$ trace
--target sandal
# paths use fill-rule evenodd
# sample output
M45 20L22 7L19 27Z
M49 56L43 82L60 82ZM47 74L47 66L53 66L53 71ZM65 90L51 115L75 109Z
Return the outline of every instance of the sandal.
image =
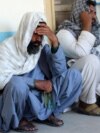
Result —
M56 118L56 117L51 115L46 121L45 119L45 124L56 127L59 127L63 125L64 124L63 120Z
M96 104L100 107L100 96L97 95L97 100Z
M63 125L64 124L63 120L61 120L52 115L47 119L42 121L41 120L37 120L35 121L41 123L55 127L59 127Z
M37 131L38 130L35 125L31 122L26 120L21 120L21 121L18 128L14 129L15 131L19 132L28 131L26 132L33 131Z
M78 109L78 113L89 115L94 116L100 116L100 107L96 104L92 104L88 106L85 108L83 108L79 107Z

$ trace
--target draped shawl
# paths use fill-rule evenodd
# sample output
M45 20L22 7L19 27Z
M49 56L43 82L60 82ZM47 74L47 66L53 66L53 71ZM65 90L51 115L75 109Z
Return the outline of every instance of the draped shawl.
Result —
M9 81L13 75L19 75L30 72L33 68L34 69L38 61L40 56L41 50L47 41L45 36L42 42L42 45L39 51L36 55L32 54L33 55L29 55L27 51L27 47L29 43L31 40L33 34L36 28L40 21L45 21L46 23L46 19L43 13L37 12L30 12L25 14L23 16L18 29L15 35L10 38L5 40L5 41L0 44L0 90L4 88L4 87Z

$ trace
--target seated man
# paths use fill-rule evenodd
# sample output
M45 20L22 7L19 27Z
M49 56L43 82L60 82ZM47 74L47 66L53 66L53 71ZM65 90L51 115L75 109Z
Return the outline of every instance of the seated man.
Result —
M82 81L81 79L81 75L79 71L75 69L66 69L66 62L65 57L61 48L55 35L51 30L46 24L45 18L43 14L37 13L28 13L24 15L19 27L17 34L2 43L0 46L0 88L2 91L2 97L0 100L1 105L0 112L0 129L4 131L8 131L10 129L22 130L29 131L33 131L37 129L30 121L36 119L51 125L55 126L59 126L63 125L63 121L57 118L57 117L64 109L72 104L79 96L81 92L81 85ZM50 40L51 44L48 43L46 36Z
M100 116L100 108L96 103L96 95L99 95L100 97L100 67L99 54L96 50L96 46L98 46L98 44L100 48L100 26L96 18L95 2L90 0L75 0L73 5L71 17L70 21L65 20L59 27L58 30L57 36L60 43L67 57L69 57L70 61L68 63L73 66L71 67L77 68L81 71L83 79L83 90L80 97L79 108L78 112L83 113L89 115L95 115ZM97 56L94 55L97 53Z

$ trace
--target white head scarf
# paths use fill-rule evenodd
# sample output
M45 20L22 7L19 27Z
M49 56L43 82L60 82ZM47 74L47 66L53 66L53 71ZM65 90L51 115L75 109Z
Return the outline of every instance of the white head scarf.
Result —
M32 13L26 13L23 17L19 26L17 33L12 37L6 40L1 44L0 45L0 89L3 89L4 87L9 81L13 75L18 75L30 72L33 68L34 69L38 61L40 56L41 50L46 43L45 36L42 42L42 46L37 54L33 55L35 54L29 55L27 52L27 47L29 43L31 40L33 34L38 24L42 21L46 22L46 19L43 13L38 12Z

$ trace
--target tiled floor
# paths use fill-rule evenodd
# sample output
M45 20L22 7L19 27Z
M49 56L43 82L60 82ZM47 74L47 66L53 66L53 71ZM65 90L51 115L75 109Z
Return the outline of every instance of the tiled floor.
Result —
M78 114L74 112L68 112L64 114L60 117L64 120L64 126L60 127L52 127L45 125L41 124L37 124L36 122L36 126L38 127L38 129L37 133L100 133L100 117L93 116L89 116ZM13 131L10 131L12 132L8 132L11 133L17 133ZM35 133L33 132L23 132L26 133Z

